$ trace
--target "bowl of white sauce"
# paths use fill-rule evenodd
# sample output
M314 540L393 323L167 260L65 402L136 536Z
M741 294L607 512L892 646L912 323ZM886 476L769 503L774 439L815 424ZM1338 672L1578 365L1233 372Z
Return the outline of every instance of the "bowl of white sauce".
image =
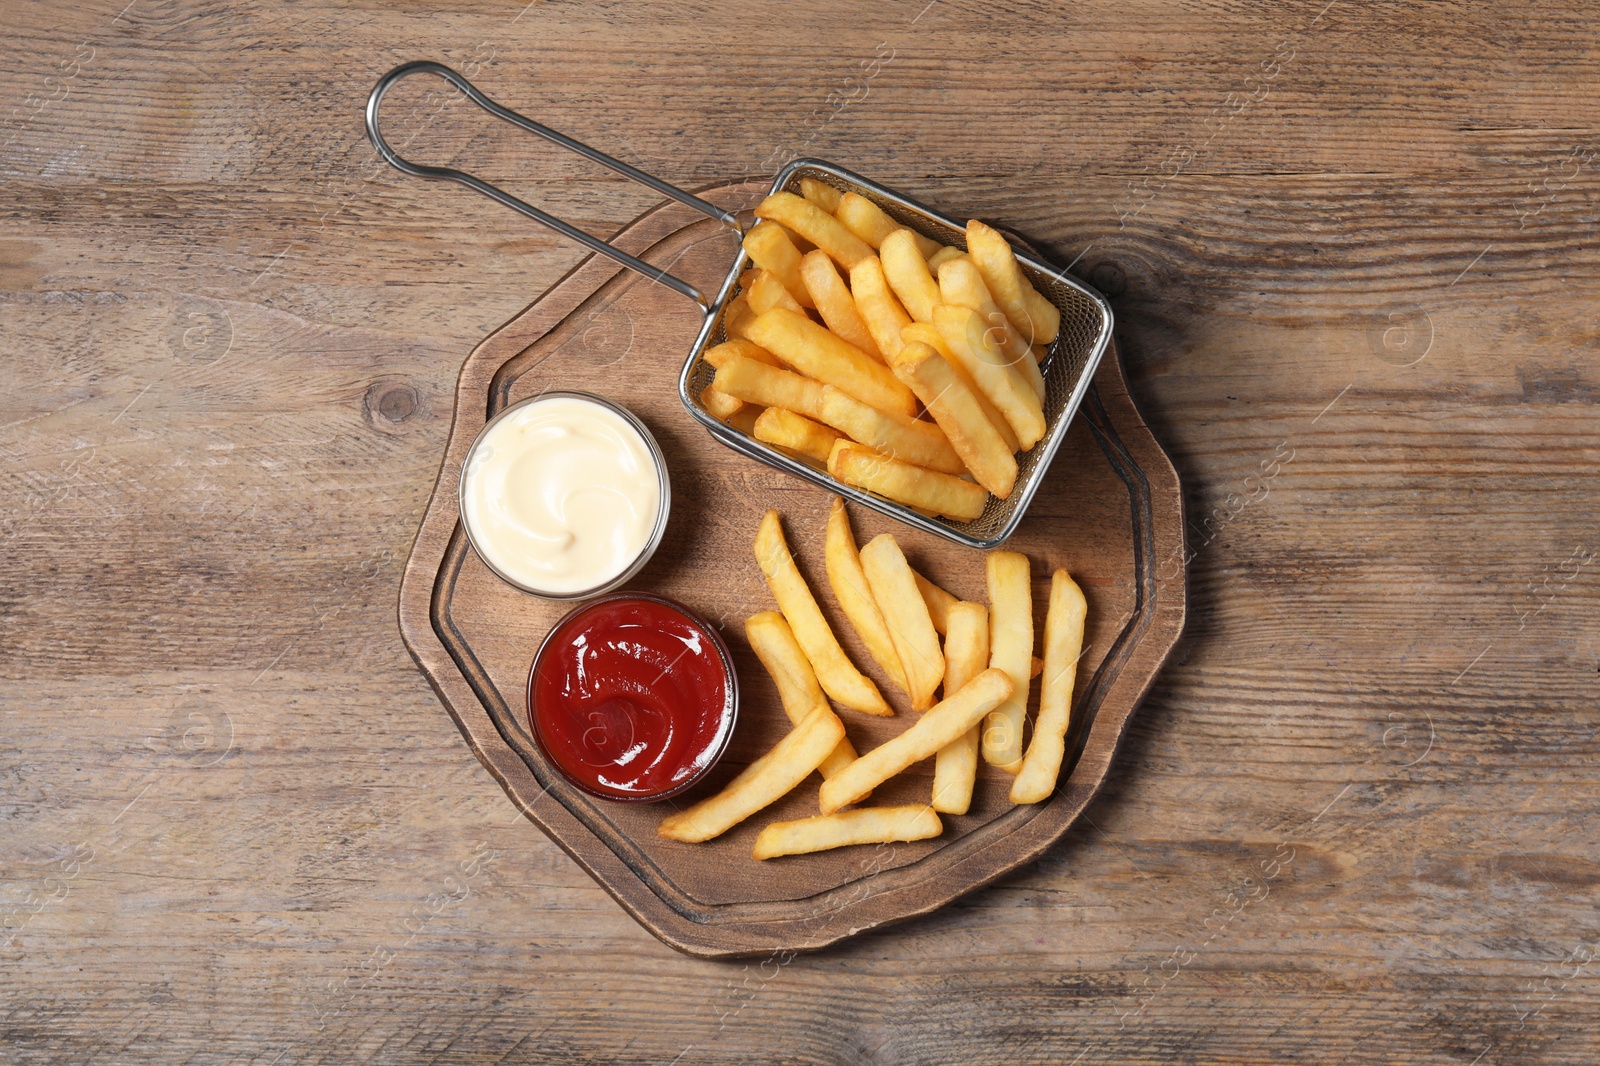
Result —
M665 462L657 442L639 419L620 405L585 392L547 392L510 405L490 419L474 440L463 466L459 492L462 522L474 551L495 574L520 589L548 599L579 600L610 592L634 576L650 559L662 539L670 507L670 486Z

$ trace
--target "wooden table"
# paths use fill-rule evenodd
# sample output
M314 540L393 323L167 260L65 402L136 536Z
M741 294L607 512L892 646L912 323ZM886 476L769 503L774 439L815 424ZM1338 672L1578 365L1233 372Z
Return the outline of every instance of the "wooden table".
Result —
M1600 390L1600 138L1592 9L1575 0L1520 6L1033 4L594 5L485 2L446 9L116 0L79 6L5 4L0 411L0 710L0 1033L10 1062L1254 1062L1592 1063L1600 1053L1600 856L1597 419ZM471 754L400 644L396 585L442 452L455 374L470 347L580 261L580 250L465 191L406 178L374 161L359 115L376 75L411 57L451 62L499 99L686 187L768 173L794 154L823 155L946 208L1014 226L1112 297L1135 392L1186 480L1191 518L1190 620L1185 641L1136 720L1113 783L1045 861L934 916L812 956L729 964L688 959L657 943L512 808ZM653 195L488 120L460 100L413 82L393 96L394 139L416 158L464 164L602 235L653 205Z

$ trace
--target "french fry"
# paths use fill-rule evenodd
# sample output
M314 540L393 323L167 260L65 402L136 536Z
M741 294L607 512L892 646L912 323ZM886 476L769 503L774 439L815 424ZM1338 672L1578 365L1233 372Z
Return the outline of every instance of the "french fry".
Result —
M948 262L939 268L939 284L944 303L969 308L977 312L989 328L989 335L1014 367L1021 372L1041 402L1045 389L1043 378L1030 343L1012 327L1009 321L994 303L978 269L970 258Z
M906 674L887 625L866 577L843 500L837 496L832 501L825 539L825 561L828 578L840 607L873 658L901 690L909 692Z
M842 197L842 193L834 187L810 178L803 178L801 182L802 195L808 200L816 204L830 214L836 212Z
M746 328L746 336L803 374L835 387L884 412L914 418L917 413L917 399L886 366L798 312L783 308L774 308L759 316Z
M833 213L838 219L859 238L874 248L879 248L890 233L903 227L872 202L854 192L845 192ZM924 258L933 254L941 247L940 243L909 230L913 234L920 255Z
M963 364L954 354L936 326L930 323L913 322L902 330L902 340L906 343L919 340L933 348L950 363L952 369L960 375L972 391L987 417L1006 443L1009 452L1013 454L1020 449L1016 435L1010 424L982 391L977 386Z
M802 279L815 306L827 327L841 338L881 362L883 358L866 323L861 317L849 288L840 276L834 262L823 251L812 251L802 257L801 268Z
M931 323L933 306L943 301L939 287L928 267L926 260L916 244L914 232L906 229L897 229L884 239L879 249L879 254L888 284L913 320L923 323Z
M935 584L920 573L914 571L918 589L927 607L936 630L943 636L948 635L948 618L950 610L959 601L957 597Z
M747 339L746 330L756 317L750 306L747 298L742 294L735 297L727 304L723 318L725 330L729 339Z
M755 423L766 409L756 404L744 403L738 411L724 421L728 424L747 436L753 436Z
M742 245L751 260L760 268L774 275L795 300L804 307L813 306L800 276L801 254L782 227L774 223L762 221L756 224L745 236Z
M893 535L881 534L861 549L860 561L873 597L882 612L908 683L907 690L914 710L924 711L934 705L936 693L945 673L945 663L938 637L925 604L917 590L913 573Z
M1011 695L1015 685L1003 670L989 669L980 673L959 691L934 706L902 733L864 755L822 785L819 796L819 806L823 814L830 814L863 797L871 790L915 763L931 756L975 725L993 708Z
M932 423L914 420L897 420L829 385L823 388L819 420L862 444L911 464L953 475L964 473L967 469L960 456L938 426Z
M775 367L783 367L780 360L754 343L741 339L734 339L715 346L707 350L703 356L706 362L719 369L734 356L742 356Z
M928 257L928 266L931 273L936 277L939 269L949 260L966 257L966 253L960 249L952 246L944 246Z
M820 685L830 698L848 708L872 715L887 716L894 714L873 682L858 670L843 651L794 561L784 537L777 511L769 510L762 520L754 542L755 554L779 607L816 673Z
M779 223L809 241L848 270L862 259L873 254L873 249L853 233L840 221L810 201L791 193L780 192L769 195L755 208L756 217Z
M824 694L788 623L779 611L760 612L747 620L745 626L747 639L778 689L781 703L792 724L797 728L814 709L827 706ZM846 735L817 769L825 780L855 760L857 753Z
M834 430L793 412L779 407L768 407L754 422L752 435L758 440L788 449L825 465L833 444L842 435Z
M714 385L703 389L700 396L702 405L716 418L724 421L733 415L744 406L744 401L717 390Z
M987 491L972 482L900 461L853 442L841 439L834 446L827 463L830 475L843 483L867 490L904 505L963 521L972 521L981 515L989 497Z
M977 312L968 308L943 305L935 309L935 323L949 348L976 385L1008 422L1023 449L1029 449L1044 436L1047 428L1042 405L1021 372L1007 360L990 338L987 327Z
M797 725L818 705L826 699L813 671L782 612L763 611L749 617L745 624L746 635L753 649L777 687L782 705L792 724Z
M662 820L657 833L664 838L687 842L699 842L712 839L787 794L828 758L845 734L843 723L826 705L820 705L810 712L805 720L779 741L774 748L746 768L720 792Z
M850 271L850 288L859 312L870 330L878 349L889 361L902 345L901 330L912 320L890 289L880 260L874 255L860 261Z
M834 212L835 216L860 239L874 248L880 247L884 237L898 227L896 223L875 204L854 192L845 192Z
M987 667L989 656L988 608L981 604L962 601L950 606L948 618L949 630L944 649L946 665L944 683L948 691L959 691L971 679ZM981 727L975 726L937 752L932 797L933 809L942 813L965 814L969 808L977 771Z
M1010 797L1015 804L1035 803L1047 799L1055 789L1065 753L1064 739L1070 723L1070 715L1077 663L1081 653L1087 603L1081 591L1065 569L1057 569L1053 575L1044 636L1045 663L1038 714L1022 768L1012 785Z
M746 402L769 407L780 407L818 421L822 408L822 384L788 370L758 362L743 356L735 355L724 360L713 379L712 388Z
M948 359L952 358L947 343L937 328L931 321L926 323L914 321L902 329L902 343L909 343L913 341L919 341L933 347Z
M892 358L891 367L898 377L913 390L932 416L954 451L980 485L1002 499L1012 491L1018 472L1017 462L997 429L990 421L967 382L930 346L920 342L911 342Z
M751 308L758 316L762 313L775 307L784 307L803 314L804 309L774 273L766 270L760 270L744 294L748 300Z
M996 303L1021 335L1031 344L1050 344L1059 333L1060 311L1036 291L1023 274L1010 245L1000 233L977 220L967 222L967 239L969 254Z
M1002 704L988 715L982 738L983 755L987 762L1013 774L1019 771L1023 755L1022 746L1033 642L1032 606L1029 561L1023 554L1005 551L990 551L985 558L990 608L990 668L1003 670L1014 683L1014 690Z
M849 845L915 841L940 836L943 825L932 808L921 804L890 807L863 808L794 820L771 823L762 829L753 848L753 857L758 860L816 852Z

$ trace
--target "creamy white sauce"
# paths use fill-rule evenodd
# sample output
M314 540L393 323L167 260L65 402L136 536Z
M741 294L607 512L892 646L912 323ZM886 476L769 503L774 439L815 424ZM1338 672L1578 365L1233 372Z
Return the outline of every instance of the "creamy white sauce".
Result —
M476 443L463 474L461 509L475 548L495 570L530 589L556 594L570 594L598 588L627 570L648 546L662 503L658 472L653 451L638 430L613 409L576 397L552 397L532 402L503 417Z

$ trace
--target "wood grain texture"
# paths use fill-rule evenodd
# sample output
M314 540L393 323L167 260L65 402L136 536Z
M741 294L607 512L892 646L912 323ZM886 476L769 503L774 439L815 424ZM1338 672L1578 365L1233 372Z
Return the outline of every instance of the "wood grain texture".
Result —
M5 4L9 61L0 70L0 500L0 812L0 1031L15 1061L977 1062L1583 1064L1596 1060L1597 718L1600 516L1595 503L1600 285L1592 11L1574 0L1505 7L1396 3L816 3L782 10L729 3L358 5L119 0L78 6ZM1065 839L1027 869L926 919L810 956L730 964L681 957L649 936L500 795L410 661L396 632L395 589L445 448L456 375L472 345L567 273L582 253L469 193L402 178L374 161L358 120L370 84L396 62L426 56L466 69L495 97L689 188L768 174L789 155L821 154L946 210L1014 227L1111 297L1134 393L1188 488L1191 612L1185 640L1137 718L1110 784ZM419 91L392 101L416 157L456 161L601 234L653 207L651 195Z

